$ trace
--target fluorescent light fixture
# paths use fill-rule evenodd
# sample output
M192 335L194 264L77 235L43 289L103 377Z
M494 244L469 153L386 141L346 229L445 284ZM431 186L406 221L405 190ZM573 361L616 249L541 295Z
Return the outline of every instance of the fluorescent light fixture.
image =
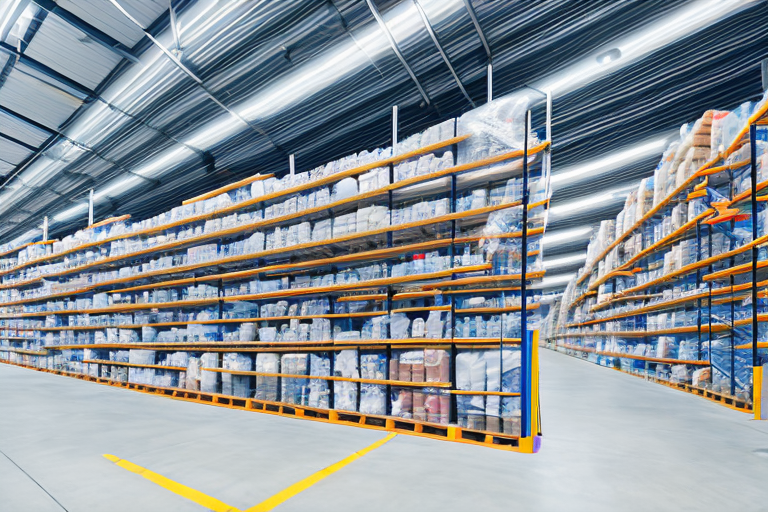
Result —
M655 154L662 154L667 145L668 137L661 137L615 152L611 153L604 157L589 161L583 163L552 174L551 179L551 184L561 186L586 179L593 179L596 174L615 169L630 163Z
M615 202L626 198L632 190L636 190L639 184L636 183L631 185L615 189L599 194L587 197L583 199L551 207L549 213L554 216L569 214L582 210L599 206L605 203Z
M162 153L157 156L133 171L135 174L150 178L157 177L163 174L170 169L178 165L188 158L196 156L196 153L184 146L178 146Z
M94 194L94 203L106 197L119 197L140 184L145 182L142 178L133 174L124 174L113 181L104 188Z
M607 64L613 61L618 60L621 56L621 51L617 48L613 48L597 56L596 59L600 64Z
M58 214L53 217L53 221L58 222L63 222L71 219L79 215L86 214L88 211L88 203L81 203L66 210Z
M43 185L61 169L65 164L60 161L54 160L46 156L40 156L32 165L19 175L20 182L27 187L34 188Z
M586 226L577 228L546 233L542 239L542 245L558 245L565 241L571 241L576 239L589 238L594 229L590 226Z
M556 94L563 94L577 87L595 80L601 76L617 70L675 41L690 35L724 17L731 15L757 1L758 0L700 0L675 10L657 21L626 36L604 46L610 49L596 52L592 57L588 57L533 85L540 90L550 91Z
M545 269L556 268L556 267L565 266L573 263L586 261L587 254L586 252L578 254L565 256L563 257L551 259L546 259L542 262Z

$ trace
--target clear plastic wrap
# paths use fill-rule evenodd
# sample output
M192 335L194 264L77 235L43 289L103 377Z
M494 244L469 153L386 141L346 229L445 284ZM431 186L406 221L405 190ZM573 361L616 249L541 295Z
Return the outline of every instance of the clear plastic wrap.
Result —
M357 402L358 398L357 393L358 384L356 382L342 381L334 381L334 409L350 411L358 411ZM347 378L360 378L358 367L358 357L357 350L344 350L335 353L334 364L334 375Z
M467 112L458 119L458 126L457 130L459 135L472 134L469 138L459 143L458 148L458 164L462 164L476 161L507 152L522 149L525 136L526 114L529 107L529 98L524 95L509 95ZM537 140L534 134L529 139L529 147L537 144Z
M256 387L254 397L259 400L272 401L278 401L279 385L279 377L275 376L266 376L260 375L256 377ZM280 355L273 353L258 353L256 357L255 372L276 374L280 372Z

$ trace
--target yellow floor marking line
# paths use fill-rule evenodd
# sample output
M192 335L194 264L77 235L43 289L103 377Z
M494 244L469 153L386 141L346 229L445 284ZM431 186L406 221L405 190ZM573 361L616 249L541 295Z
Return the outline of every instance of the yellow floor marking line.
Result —
M104 457L122 468L137 474L166 489L180 496L196 503L214 512L240 512L240 510L194 489L178 483L163 476L128 461L109 454L103 454Z
M300 493L332 474L377 448L383 445L395 437L398 434L392 433L384 438L336 463L324 469L317 472L276 494L255 506L247 509L243 512L265 512L270 511L287 500Z

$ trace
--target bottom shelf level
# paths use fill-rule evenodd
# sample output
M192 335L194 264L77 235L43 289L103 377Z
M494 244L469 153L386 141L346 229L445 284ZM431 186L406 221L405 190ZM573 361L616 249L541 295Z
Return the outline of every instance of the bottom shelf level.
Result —
M79 373L41 368L0 359L1 363L53 374L61 375L115 387L120 387L175 399L225 407L337 424L348 425L371 429L476 445L510 451L529 451L525 446L532 444L532 451L536 452L540 448L541 436L535 436L530 444L518 436L490 431L469 429L453 424L442 424L389 416L369 415L356 412L316 408L300 405L224 395L180 388L154 386L120 381Z

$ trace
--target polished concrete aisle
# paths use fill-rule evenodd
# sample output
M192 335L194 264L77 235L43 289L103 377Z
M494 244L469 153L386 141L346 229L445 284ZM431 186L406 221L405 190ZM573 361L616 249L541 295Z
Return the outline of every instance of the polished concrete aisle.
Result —
M400 435L275 507L276 511L577 511L768 511L768 425L706 400L545 350L541 362L543 445L540 454L528 455ZM105 459L102 454L115 455L244 511L299 481L384 438L387 433L188 403L0 364L0 511L33 511L199 511L205 508Z

